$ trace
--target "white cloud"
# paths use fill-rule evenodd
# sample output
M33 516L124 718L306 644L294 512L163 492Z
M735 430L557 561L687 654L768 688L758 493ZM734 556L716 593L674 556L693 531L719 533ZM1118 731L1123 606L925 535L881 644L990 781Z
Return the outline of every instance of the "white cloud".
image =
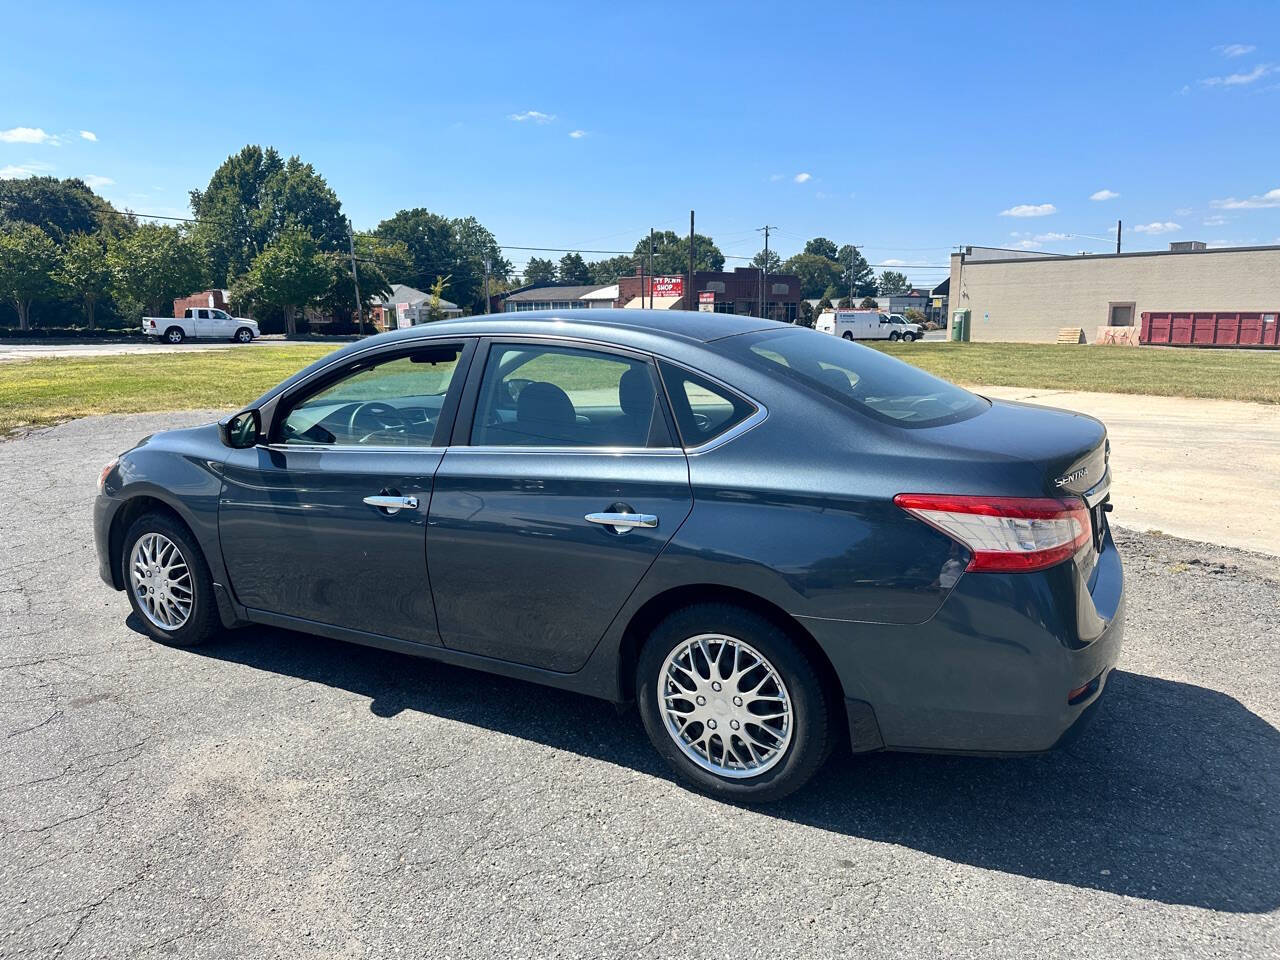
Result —
M784 179L784 175L779 173L775 173L770 175L769 180L772 182L776 182Z
M1089 199L1092 201L1104 201L1118 198L1120 194L1109 189L1101 189L1090 195Z
M584 138L588 135L586 131L579 129L575 129L568 134L569 137L575 139L580 139Z
M1173 222L1167 221L1165 222L1157 222L1136 225L1131 228L1135 233L1145 233L1154 235L1177 231L1182 229L1180 225Z
M93 142L96 142L98 138L94 132L86 130L82 130L78 133L82 139Z
M514 113L509 115L510 119L517 122L531 121L538 124L543 124L548 123L556 119L556 115L544 113L536 110L530 110L523 113Z
M899 259L887 259L882 262L884 266L908 266L907 261Z
M1225 225L1228 221L1227 218L1219 215L1214 215L1203 219L1203 226L1210 227L1216 227Z
M1272 64L1259 64L1247 73L1234 73L1229 75L1204 78L1200 81L1202 85L1231 87L1249 85L1275 72L1276 66Z
M1256 46L1251 44L1232 43L1215 47L1214 50L1229 58L1238 57L1252 52L1256 50Z
M48 143L56 143L57 138L47 133L42 128L20 127L16 127L0 131L0 142L11 143L41 144Z
M795 183L802 184L812 179L812 175L807 172L796 173L793 179Z
M32 162L18 165L7 165L0 168L0 180L20 179L49 172L53 169L50 165Z
M1192 212L1191 208L1182 207L1174 210L1175 215L1182 216L1189 216Z
M1229 198L1211 201L1211 206L1222 209L1254 209L1280 207L1280 187L1268 191L1263 194L1254 196L1244 199Z
M94 174L90 174L80 178L91 188L96 189L105 186L113 185L116 182L111 178L104 176Z
M1051 203L1043 204L1019 204L1000 212L1000 216L1025 217L1039 217L1053 214L1057 212L1057 208Z

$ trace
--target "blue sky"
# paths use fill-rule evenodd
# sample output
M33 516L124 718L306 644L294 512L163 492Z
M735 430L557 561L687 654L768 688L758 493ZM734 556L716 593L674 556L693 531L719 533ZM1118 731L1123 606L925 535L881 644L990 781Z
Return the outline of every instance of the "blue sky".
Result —
M483 4L34 4L5 1L8 42L0 65L0 177L34 172L85 177L114 203L152 214L186 214L186 191L204 184L218 163L246 143L270 144L313 163L334 187L358 228L369 227L402 207L423 206L448 216L476 215L504 245L628 249L651 226L687 231L689 209L727 254L749 256L761 246L756 226L774 224L773 243L785 257L814 234L861 245L872 264L904 262L916 283L942 278L948 251L963 242L1057 251L1106 251L1116 218L1125 220L1125 249L1158 249L1179 238L1226 245L1280 242L1280 4L815 4L535 5L494 0Z

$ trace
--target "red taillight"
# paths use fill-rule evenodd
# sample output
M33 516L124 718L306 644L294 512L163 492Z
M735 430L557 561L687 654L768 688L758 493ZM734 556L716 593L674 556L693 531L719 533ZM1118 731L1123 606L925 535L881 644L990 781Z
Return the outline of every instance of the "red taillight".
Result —
M973 553L967 569L973 571L1029 572L1046 568L1066 560L1090 541L1091 524L1087 507L1080 498L1022 498L911 494L900 494L893 500L898 506L966 546Z

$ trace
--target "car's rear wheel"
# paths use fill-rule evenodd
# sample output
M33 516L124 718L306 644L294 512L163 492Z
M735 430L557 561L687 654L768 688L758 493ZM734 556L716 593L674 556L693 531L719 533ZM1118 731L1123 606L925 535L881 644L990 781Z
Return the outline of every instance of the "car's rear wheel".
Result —
M237 342L244 344L250 343L252 341L253 337L252 331L247 327L243 327L238 329L234 337Z
M750 610L727 604L698 604L671 614L653 630L638 659L636 698L647 732L657 750L684 781L711 795L735 801L760 802L776 800L796 790L812 777L831 752L838 708L834 697L822 680L821 668L777 625Z
M896 331L891 331L888 339L892 341L896 341L900 339L900 334Z
M849 341L853 341L853 337L850 331L846 331L842 334L842 338Z
M138 518L130 527L123 540L122 569L125 586L132 607L146 633L158 641L175 646L193 646L211 638L219 628L211 575L201 551L187 528L173 517L163 513L148 513Z
M180 327L174 326L167 329L165 335L165 339L170 343L175 344L179 344L183 342L185 338L185 333Z

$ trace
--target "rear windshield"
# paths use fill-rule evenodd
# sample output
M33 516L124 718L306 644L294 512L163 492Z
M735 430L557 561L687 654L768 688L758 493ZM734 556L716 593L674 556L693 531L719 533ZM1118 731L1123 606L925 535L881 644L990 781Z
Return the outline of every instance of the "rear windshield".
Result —
M788 378L862 413L904 427L936 426L967 419L987 409L988 401L877 350L827 334L804 329L793 329L780 332L769 331L728 338L718 344L725 352L757 368Z

